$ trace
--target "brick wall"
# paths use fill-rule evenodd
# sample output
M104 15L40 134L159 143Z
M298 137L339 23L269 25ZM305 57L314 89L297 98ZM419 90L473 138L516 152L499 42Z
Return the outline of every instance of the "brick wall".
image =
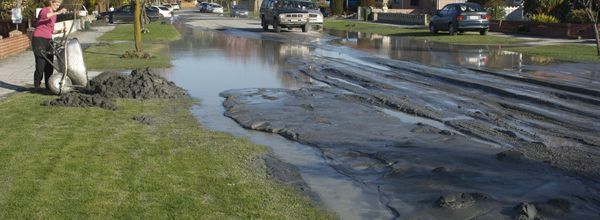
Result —
M30 40L27 35L23 34L19 32L11 32L8 38L4 38L0 39L0 59L2 59L14 54L16 54L24 51L28 48L30 47Z

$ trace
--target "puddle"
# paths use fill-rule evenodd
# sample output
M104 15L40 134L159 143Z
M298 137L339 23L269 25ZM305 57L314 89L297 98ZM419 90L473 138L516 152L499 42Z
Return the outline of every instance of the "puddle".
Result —
M404 37L397 37L385 36L377 34L331 30L327 30L328 35L329 34L340 38L332 40L333 44L342 45L370 53L374 55L393 59L414 61L428 65L440 66L455 65L478 68L499 69L536 73L537 76L544 75L553 77L566 78L575 76L581 78L595 80L597 84L600 84L600 64L565 63L549 57L533 56L524 55L520 53L510 51L510 47L494 45L454 45ZM546 72L546 74L539 73Z

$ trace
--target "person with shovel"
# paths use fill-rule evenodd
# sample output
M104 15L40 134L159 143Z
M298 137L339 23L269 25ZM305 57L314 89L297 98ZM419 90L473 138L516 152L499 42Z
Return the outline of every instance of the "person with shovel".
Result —
M34 54L36 66L34 74L34 88L39 89L41 84L42 76L44 79L47 90L49 88L49 84L48 80L53 72L53 67L51 63L53 60L53 55L46 53L51 50L51 46L52 34L57 33L61 33L61 31L55 32L54 27L57 15L66 13L67 9L63 8L59 10L58 9L62 3L62 0L50 0L50 6L43 8L40 12L36 23L36 27L33 33L32 40L32 50ZM62 31L63 32L65 31L64 27Z

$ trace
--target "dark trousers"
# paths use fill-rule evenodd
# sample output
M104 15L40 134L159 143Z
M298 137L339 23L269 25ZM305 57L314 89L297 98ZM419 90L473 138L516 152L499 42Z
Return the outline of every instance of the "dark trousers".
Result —
M53 72L53 67L48 61L52 62L54 58L53 54L47 53L51 50L50 39L36 37L32 37L32 48L35 58L36 68L34 74L34 87L39 88L41 84L42 76L44 79L46 88L49 89L49 83L48 81ZM44 58L46 56L47 60Z

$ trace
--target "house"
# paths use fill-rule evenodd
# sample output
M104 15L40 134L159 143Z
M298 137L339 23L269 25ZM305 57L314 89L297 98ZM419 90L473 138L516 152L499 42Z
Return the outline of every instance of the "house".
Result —
M446 5L452 3L464 3L468 0L387 0L388 5L392 6L389 8L398 9L410 9L412 13L431 13L441 9ZM386 0L382 0L385 2Z

